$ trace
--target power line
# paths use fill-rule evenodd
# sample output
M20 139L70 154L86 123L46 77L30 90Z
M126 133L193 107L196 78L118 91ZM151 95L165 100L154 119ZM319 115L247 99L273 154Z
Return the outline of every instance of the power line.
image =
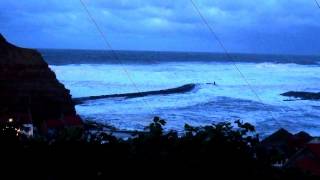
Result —
M92 21L96 28L99 33L103 39L103 40L107 46L108 49L110 49L112 54L121 65L129 80L131 82L138 93L142 93L141 92L133 80L130 76L128 71L125 69L124 64L121 60L117 54L113 49L112 45L111 44L106 37L104 33L97 22L96 21L93 17L93 16L90 12L87 6L83 0L79 0L84 8L90 19ZM150 105L150 104L145 101L144 102L150 107L151 111L152 109ZM175 72L172 73L177 76L177 73ZM151 60L151 62L156 63L156 62ZM177 100L173 101L176 102ZM155 113L154 110L153 113Z
M320 5L318 1L319 0L314 0L319 9L320 9Z
M109 49L114 57L120 64L127 77L134 87L137 92L141 94L142 94L138 87L131 77L129 73L125 67L124 64L118 56L116 52L114 50L111 44L106 37L104 33L96 21L93 17L93 16L89 10L87 6L83 0L79 0L84 9L92 22L101 36L104 42L107 47L107 49ZM143 100L146 105L155 113L153 109L151 108L150 104Z
M196 4L193 0L190 0L191 3L194 8L198 14L205 25L218 43L220 47L221 47L228 59L230 59L233 65L236 70L244 80L248 87L252 92L258 100L259 102L265 106L262 100L254 89L250 84L246 77L245 76L241 71L237 65L234 61L234 59L229 52L218 36L213 29L204 16ZM269 112L275 122L277 122L277 121L270 110Z

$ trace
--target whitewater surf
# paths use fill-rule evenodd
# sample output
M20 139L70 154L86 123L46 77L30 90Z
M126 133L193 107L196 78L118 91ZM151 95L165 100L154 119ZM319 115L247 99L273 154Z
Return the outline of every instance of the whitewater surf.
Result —
M304 130L314 135L320 135L320 116L319 101L283 101L289 99L281 94L291 91L314 92L320 92L319 57L305 56L267 55L238 55L235 62L259 97L261 101L256 97L228 59L218 54L202 53L138 52L117 52L123 61L123 65L118 64L107 51L71 50L47 50L43 52L45 58L55 72L58 78L71 92L73 98L90 97L76 107L77 112L85 119L91 120L111 125L124 130L141 130L150 123L154 116L159 116L167 120L166 129L182 130L185 123L196 126L200 126L218 122L241 120L251 123L256 126L260 134L265 134L273 132L280 126L292 132ZM181 86L187 84L196 84L193 90L160 95L164 92L159 91ZM217 86L208 83L216 82ZM143 96L138 92L143 92ZM127 98L131 96L135 98Z

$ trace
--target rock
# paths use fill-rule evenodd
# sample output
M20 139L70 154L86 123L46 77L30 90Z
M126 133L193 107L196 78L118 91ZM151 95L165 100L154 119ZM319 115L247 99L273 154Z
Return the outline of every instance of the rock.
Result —
M319 93L309 92L304 92L294 91L290 91L282 94L280 95L284 96L298 98L301 100L320 100L320 91Z
M17 47L7 42L4 37L0 34L0 112L0 118L9 115L13 117L23 114L28 114L35 125L40 125L49 119L64 119L60 117L76 116L76 112L74 106L69 90L64 87L56 78L55 74L49 67L42 57L40 53L35 50Z

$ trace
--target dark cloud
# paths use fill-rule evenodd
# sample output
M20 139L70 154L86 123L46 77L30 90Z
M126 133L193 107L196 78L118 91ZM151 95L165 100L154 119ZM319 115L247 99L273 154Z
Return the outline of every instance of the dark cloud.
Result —
M320 36L316 33L320 32L320 11L312 1L298 0L241 0L237 1L227 0L194 0L198 5L201 11L230 51L238 52L287 53L318 53L320 48ZM114 47L118 49L129 49L203 51L222 51L219 47L206 28L192 6L189 0L109 0L99 1L83 0L86 4ZM70 48L104 48L103 44L95 28L83 9L79 0L62 1L58 0L48 0L44 1L34 0L23 1L19 0L0 0L0 32L16 43L22 46L35 47Z

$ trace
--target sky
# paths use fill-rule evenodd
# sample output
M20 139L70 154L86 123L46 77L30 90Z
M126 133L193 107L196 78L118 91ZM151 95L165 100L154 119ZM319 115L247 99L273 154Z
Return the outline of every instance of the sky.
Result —
M281 54L320 54L320 10L314 0L193 0L218 37L229 52ZM83 0L114 50L145 50L168 51L191 51L224 52L219 44L204 24L192 5L190 0ZM87 49L108 49L96 28L86 13L79 0L0 0L0 32L10 41L20 46L32 48Z

